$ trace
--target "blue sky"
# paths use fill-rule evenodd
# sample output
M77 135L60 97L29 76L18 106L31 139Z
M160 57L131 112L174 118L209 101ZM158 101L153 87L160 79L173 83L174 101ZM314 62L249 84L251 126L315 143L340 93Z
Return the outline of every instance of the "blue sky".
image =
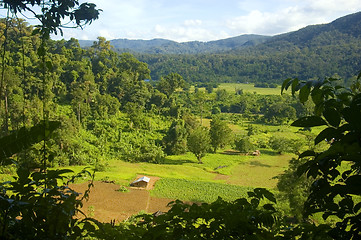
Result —
M67 39L74 37L80 39L94 40L99 36L103 36L109 40L118 38L139 39L165 38L180 42L197 40L198 41L207 41L221 39L246 34L274 35L299 29L308 25L314 24L327 23L337 18L354 12L361 11L361 0L222 0L114 0L86 0L95 3L102 11L99 19L83 30L65 29L63 38ZM60 37L52 37L57 39Z

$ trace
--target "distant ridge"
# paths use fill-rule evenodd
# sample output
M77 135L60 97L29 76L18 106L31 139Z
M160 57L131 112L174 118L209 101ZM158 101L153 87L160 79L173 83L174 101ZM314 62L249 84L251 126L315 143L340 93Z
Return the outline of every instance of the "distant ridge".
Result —
M175 41L163 39L141 40L118 39L110 40L111 45L120 52L148 53L153 54L187 54L210 53L217 53L231 50L236 48L254 46L264 42L271 37L260 35L248 34L235 37L224 39L206 42L196 41L185 42L179 43ZM89 47L93 44L94 40L79 40L80 47Z
M205 42L197 41L183 42L179 43L171 40L157 38L150 40L140 40L118 39L110 40L111 45L119 52L145 53L148 54L189 54L212 53L219 53L236 50L241 51L255 46L270 47L277 45L281 42L286 42L299 47L320 43L315 43L318 37L330 32L347 35L356 38L361 38L361 13L357 12L337 19L330 23L326 24L311 25L296 31L273 36L268 36L251 34L247 34L219 40ZM79 40L80 47L89 47L93 44L94 40ZM332 44L331 42L327 43L323 42L320 44ZM329 40L334 42L334 37Z
M302 79L315 79L333 76L338 76L345 80L346 85L361 71L361 11L337 19L326 24L311 25L295 31L274 36L250 35L243 35L231 38L207 42L200 42L196 41L181 43L164 39L142 40L135 40L119 39L110 41L118 52L132 52L139 60L148 64L152 79L158 79L172 72L176 72L189 82L257 82L280 83L286 78L295 77ZM79 41L82 47L85 42Z

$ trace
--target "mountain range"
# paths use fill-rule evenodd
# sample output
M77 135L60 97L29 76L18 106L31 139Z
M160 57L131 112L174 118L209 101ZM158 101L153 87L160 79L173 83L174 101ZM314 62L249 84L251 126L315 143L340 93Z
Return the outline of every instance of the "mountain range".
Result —
M194 41L181 43L164 39L142 40L115 39L110 41L117 52L131 52L142 61L148 63L151 73L152 79L157 79L171 72L176 72L182 75L187 81L214 82L232 82L236 81L245 82L271 82L279 83L289 77L297 77L305 79L318 78L336 75L348 80L356 75L361 68L361 11L337 19L327 24L311 25L296 31L273 36L251 35L243 35L231 38L207 42ZM78 41L82 47L88 47L92 45L93 41Z
M214 53L227 51L232 50L236 48L242 48L256 45L264 42L272 37L268 36L250 34L220 40L205 42L195 41L185 42L179 43L175 41L163 39L141 40L117 39L110 40L111 45L120 52L134 52L138 53L161 54L186 54L209 53ZM79 40L81 47L90 47L94 41L88 40Z

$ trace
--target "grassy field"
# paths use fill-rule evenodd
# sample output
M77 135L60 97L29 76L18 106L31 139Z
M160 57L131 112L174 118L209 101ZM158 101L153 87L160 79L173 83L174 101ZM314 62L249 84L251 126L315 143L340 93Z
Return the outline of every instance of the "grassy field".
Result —
M278 88L260 88L254 87L253 83L248 84L244 83L221 83L218 87L213 89L213 92L218 90L219 89L224 89L229 92L234 94L236 90L240 90L241 89L246 93L256 93L262 95L280 95L281 91L280 85L276 87ZM195 88L196 87L192 86L191 85L190 92L194 92ZM201 91L206 92L206 88L202 87L198 90Z
M221 83L217 89L213 89L215 90L220 89L224 89L228 91L229 92L235 93L236 90L240 90L241 89L246 93L256 93L262 95L280 95L281 91L281 89L279 85L277 88L256 88L253 83L248 84L242 83Z

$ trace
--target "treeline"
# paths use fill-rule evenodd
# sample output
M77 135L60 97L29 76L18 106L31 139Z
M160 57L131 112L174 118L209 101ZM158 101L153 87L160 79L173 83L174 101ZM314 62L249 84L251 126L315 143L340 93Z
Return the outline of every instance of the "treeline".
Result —
M178 72L189 82L258 82L275 83L279 84L285 79L292 77L297 77L301 79L318 79L337 74L344 79L348 80L356 75L361 64L359 56L361 52L361 42L358 38L354 38L347 36L347 40L339 41L333 44L298 47L287 42L278 42L270 46L262 45L243 51L218 54L177 55L163 54L136 54L137 58L147 63L151 71L152 79L158 79L163 75L167 74L173 71ZM322 42L332 36L333 32L319 37L318 41Z
M349 84L360 69L361 63L359 57L361 50L361 31L360 27L361 19L361 13L356 13L338 19L328 24L309 26L294 32L287 33L264 39L259 44L251 44L247 47L235 42L238 38L224 40L224 43L230 44L231 50L215 53L181 54L173 54L165 51L155 54L139 53L135 55L142 61L148 63L153 79L158 79L163 75L173 71L177 72L190 82L229 82L280 83L285 79L292 77L307 80L331 77L337 74Z

